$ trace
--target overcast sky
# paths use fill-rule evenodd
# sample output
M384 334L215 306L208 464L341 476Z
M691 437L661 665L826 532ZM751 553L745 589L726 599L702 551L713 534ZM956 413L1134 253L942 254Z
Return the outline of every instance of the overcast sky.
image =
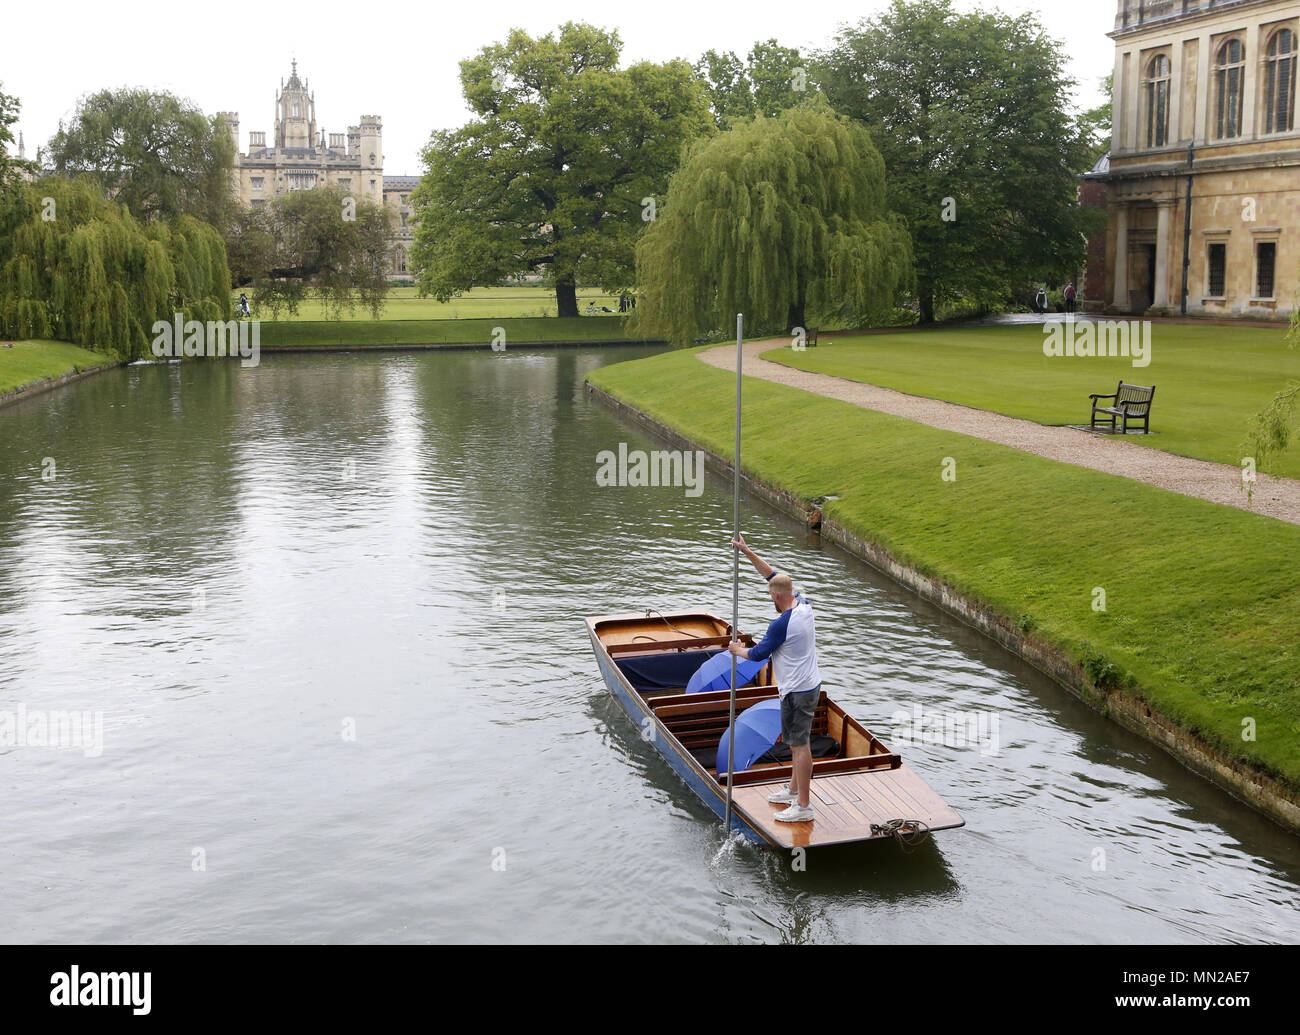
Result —
M688 3L677 0L619 4L603 0L518 0L430 5L316 2L312 4L190 5L174 0L121 0L115 3L62 0L57 3L8 3L0 46L0 89L21 101L20 123L30 157L74 111L79 97L103 88L126 86L172 91L209 113L233 109L240 117L240 151L247 151L249 130L273 132L275 93L295 57L315 96L319 131L343 132L364 113L383 117L385 173L418 175L422 170L418 155L432 130L457 127L468 118L459 90L458 62L520 27L536 37L571 19L617 30L624 44L623 62L685 58L693 63L706 49L733 50L743 57L755 41L775 37L784 45L810 49L825 47L840 26L853 23L888 6L887 0L755 0L747 4ZM960 8L1036 13L1052 35L1065 42L1070 75L1080 82L1078 106L1091 108L1101 101L1099 82L1113 65L1114 0L957 0ZM221 10L249 12L250 17L213 18Z

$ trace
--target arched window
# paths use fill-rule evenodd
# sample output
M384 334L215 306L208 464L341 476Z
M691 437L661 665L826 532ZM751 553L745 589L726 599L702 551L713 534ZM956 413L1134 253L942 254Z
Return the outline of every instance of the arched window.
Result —
M1222 139L1240 136L1242 129L1243 97L1243 83L1245 60L1245 50L1240 40L1231 38L1219 49L1215 71L1216 95L1216 137Z
M1156 55L1149 64L1146 82L1147 126L1147 147L1164 147L1168 142L1169 93L1170 87L1170 61L1167 55Z
M1294 129L1296 81L1296 35L1292 30L1283 28L1274 34L1268 47L1266 66L1266 133L1286 132Z

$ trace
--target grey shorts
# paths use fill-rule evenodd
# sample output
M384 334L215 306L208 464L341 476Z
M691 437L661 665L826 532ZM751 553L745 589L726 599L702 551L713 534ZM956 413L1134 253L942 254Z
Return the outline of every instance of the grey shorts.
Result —
M788 747L810 746L811 728L816 708L820 698L821 684L807 692L793 692L781 697L781 718L782 740Z

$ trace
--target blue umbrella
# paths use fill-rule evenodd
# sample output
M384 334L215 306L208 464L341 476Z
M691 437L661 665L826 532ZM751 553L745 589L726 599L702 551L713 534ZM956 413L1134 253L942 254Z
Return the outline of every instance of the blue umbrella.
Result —
M724 650L710 658L702 665L691 678L686 688L688 694L708 691L729 689L731 685L731 654ZM737 688L747 685L767 662L752 661L737 658Z
M781 723L779 698L760 702L748 708L737 716L735 725L736 735L736 745L734 753L734 771L739 772L748 768L776 742L779 736ZM719 745L715 768L720 774L727 771L729 732L724 732Z

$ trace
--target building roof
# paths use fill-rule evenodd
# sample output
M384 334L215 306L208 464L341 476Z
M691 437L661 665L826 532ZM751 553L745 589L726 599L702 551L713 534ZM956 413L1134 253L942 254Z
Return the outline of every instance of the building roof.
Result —
M1102 178L1108 176L1110 171L1110 152L1108 151L1098 159L1094 166L1088 173L1084 174L1084 178Z
M416 176L402 175L397 175L393 176L385 175L384 180L384 185L386 190L391 188L402 189L414 189L420 183L420 177Z

